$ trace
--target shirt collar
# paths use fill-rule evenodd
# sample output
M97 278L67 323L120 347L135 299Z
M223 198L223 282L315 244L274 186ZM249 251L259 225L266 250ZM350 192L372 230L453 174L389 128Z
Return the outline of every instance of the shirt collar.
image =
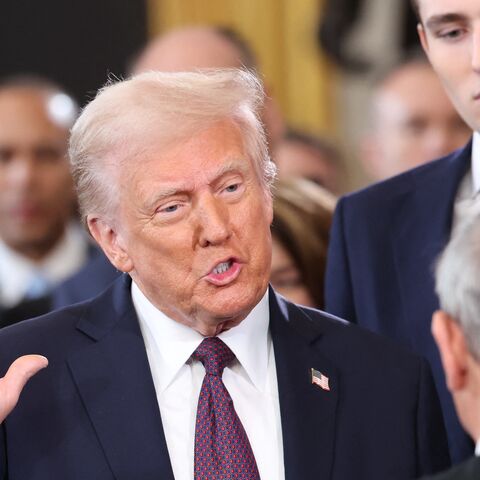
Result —
M134 306L138 316L147 351L153 352L158 361L160 389L163 392L175 378L184 364L189 360L192 354L204 338L201 334L189 327L171 319L152 304L145 296L136 283L132 281L131 293ZM264 391L267 379L269 350L271 343L268 332L269 314L268 289L264 296L261 300L241 323L228 331L222 332L219 336L232 351L252 382L258 390Z
M261 300L241 323L237 326L227 331L221 333L219 337L229 346L255 386L260 391L264 391L266 384L268 369L269 350L271 347L271 340L268 329L269 323L269 310L268 289Z
M473 188L473 192L475 196L480 190L480 133L475 131L473 135L472 152L472 170Z

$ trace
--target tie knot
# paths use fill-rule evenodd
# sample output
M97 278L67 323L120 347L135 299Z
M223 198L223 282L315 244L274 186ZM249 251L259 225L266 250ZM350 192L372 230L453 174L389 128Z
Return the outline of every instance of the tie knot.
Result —
M192 356L195 359L201 361L205 368L207 374L221 376L225 367L229 365L234 360L235 356L228 346L220 339L216 337L209 337L204 339L194 352Z

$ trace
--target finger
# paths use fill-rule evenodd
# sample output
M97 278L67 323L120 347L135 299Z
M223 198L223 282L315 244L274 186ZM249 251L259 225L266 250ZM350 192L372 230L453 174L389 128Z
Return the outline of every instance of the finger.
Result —
M22 390L28 380L40 370L44 368L48 365L48 360L44 357L40 355L25 355L15 360L10 367L5 376L0 381L0 422L6 417L15 406Z

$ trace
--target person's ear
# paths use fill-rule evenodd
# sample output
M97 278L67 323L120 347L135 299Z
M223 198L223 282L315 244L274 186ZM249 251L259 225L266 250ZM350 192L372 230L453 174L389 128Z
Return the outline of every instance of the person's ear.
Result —
M426 34L425 30L422 24L418 23L417 27L417 31L419 36L422 47L426 55L428 56L429 50L428 40Z
M468 358L468 350L464 335L462 330L458 323L449 315L440 309L433 314L432 323L432 333L439 349L443 367L446 377L448 388L452 393L462 389L465 385L467 372Z
M133 263L125 247L121 237L116 230L111 226L109 222L94 216L88 216L87 221L88 227L91 234L114 266L119 270L127 273L133 269Z

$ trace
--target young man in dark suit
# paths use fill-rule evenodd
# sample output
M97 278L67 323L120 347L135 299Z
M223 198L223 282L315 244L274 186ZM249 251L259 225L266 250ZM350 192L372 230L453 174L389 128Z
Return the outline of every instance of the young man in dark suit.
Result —
M392 338L427 357L432 368L442 405L453 460L458 461L470 455L473 447L471 441L458 422L451 396L447 390L439 356L430 331L430 316L438 307L438 299L435 294L432 270L433 261L446 243L454 226L463 218L477 201L480 183L480 36L478 31L479 13L477 0L420 0L415 5L419 14L419 33L425 51L457 110L474 132L473 139L462 150L356 193L346 196L339 201L333 223L326 277L326 305L327 311Z

